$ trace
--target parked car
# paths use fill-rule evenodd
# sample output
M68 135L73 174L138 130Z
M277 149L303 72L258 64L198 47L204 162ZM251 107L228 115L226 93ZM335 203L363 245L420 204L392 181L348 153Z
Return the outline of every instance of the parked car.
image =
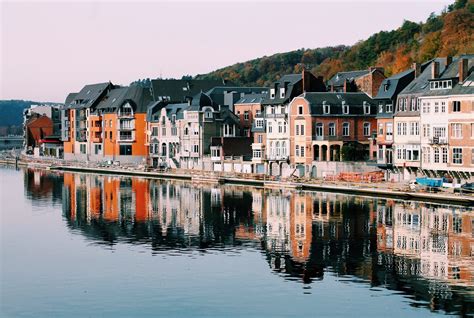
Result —
M467 183L463 184L460 188L462 192L473 193L474 193L474 182L470 183Z

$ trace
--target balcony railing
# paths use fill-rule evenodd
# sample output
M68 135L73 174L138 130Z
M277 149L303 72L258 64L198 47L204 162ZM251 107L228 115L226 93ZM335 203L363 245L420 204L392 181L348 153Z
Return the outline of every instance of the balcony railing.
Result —
M347 136L336 136L322 135L324 136L317 135L313 135L313 140L318 141L333 141L342 140L342 139Z
M135 128L135 127L134 123L129 124L125 124L121 123L118 127L119 130L134 130Z
M447 138L445 137L433 137L430 139L430 143L433 144L447 144Z
M121 142L127 142L134 141L135 137L134 134L119 134L118 137L118 141Z
M133 118L134 116L135 115L131 112L119 112L118 114L118 118Z

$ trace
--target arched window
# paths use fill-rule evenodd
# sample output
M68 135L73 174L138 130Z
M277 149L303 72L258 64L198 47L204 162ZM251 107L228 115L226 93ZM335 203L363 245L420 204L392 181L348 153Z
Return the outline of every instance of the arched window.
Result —
M287 154L286 146L286 142L284 140L281 145L281 152L282 156L286 156Z
M273 146L273 142L270 142L269 146L270 154L272 157L276 154L275 153Z
M278 140L276 143L275 149L276 147L276 155L279 156L280 156L280 143Z
M166 156L167 154L167 147L166 143L163 143L162 146L162 156Z

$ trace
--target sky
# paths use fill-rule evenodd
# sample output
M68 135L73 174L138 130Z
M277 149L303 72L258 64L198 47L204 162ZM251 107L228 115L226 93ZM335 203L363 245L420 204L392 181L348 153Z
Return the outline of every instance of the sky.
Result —
M124 85L141 78L180 78L184 75L193 75L205 73L230 65L262 56L304 48L313 48L343 44L351 45L379 31L396 29L406 20L418 22L425 21L431 12L437 13L455 0L376 0L354 1L349 0L279 1L262 0L254 1L149 1L64 1L58 2L0 0L0 99L22 99L38 101L63 102L69 92L77 92L86 84L110 81L115 84Z

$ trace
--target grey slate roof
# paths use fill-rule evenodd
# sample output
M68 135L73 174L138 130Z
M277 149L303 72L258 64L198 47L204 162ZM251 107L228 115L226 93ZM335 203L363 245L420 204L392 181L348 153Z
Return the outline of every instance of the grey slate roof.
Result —
M331 116L335 115L348 116L361 115L368 116L364 113L363 106L365 104L370 104L370 115L376 115L376 109L374 101L366 93L360 92L335 93L333 92L307 92L299 96L304 98L309 102L311 114L313 116ZM342 107L344 101L349 107L349 114L343 114ZM330 105L330 114L324 114L323 109L323 104Z
M400 95L411 94L420 94L429 91L429 82L428 82L432 75L431 72L431 64L436 61L439 62L439 68L440 74L444 71L445 67L445 58L436 58L434 59L422 64L422 70L420 75L416 78L406 87L400 92Z
M67 105L68 105L74 100L78 93L69 93L67 96L64 104Z
M250 104L261 103L265 97L266 98L269 95L265 94L246 94L236 102L234 103L237 104Z
M220 80L186 80L164 79L156 79L151 81L153 96L154 100L159 100L161 96L169 97L169 102L185 102L189 98L199 93L208 91L212 88L218 86L225 86L227 85Z
M412 68L403 72L394 75L388 78L384 79L379 88L377 96L373 99L392 99L404 88L406 84L414 78L415 71ZM388 85L386 91L385 89L385 85Z
M72 108L87 108L95 105L99 100L105 93L107 89L114 87L109 81L105 83L91 84L85 86L80 92L76 94L73 101L81 101L81 104L72 104L66 105Z
M147 113L147 107L151 100L151 96L148 89L138 86L129 86L127 87L120 87L111 89L104 99L100 102L97 108L105 112L116 112L120 106L128 102L132 107L136 113Z
M199 111L204 107L208 106L212 107L216 110L218 107L214 102L209 95L206 94L202 92L192 97L192 101L190 107L186 110L191 111Z
M328 85L339 86L343 86L345 81L345 80L352 81L357 78L365 75L369 74L370 70L358 70L356 71L338 72L328 81Z
M275 88L275 98L266 97L262 100L262 104L283 104L289 101L292 96L294 95L293 91L296 85L302 81L302 74L287 74L280 78L280 80L275 82L273 88ZM287 87L284 98L280 98L279 89L280 88L285 86L286 83Z

